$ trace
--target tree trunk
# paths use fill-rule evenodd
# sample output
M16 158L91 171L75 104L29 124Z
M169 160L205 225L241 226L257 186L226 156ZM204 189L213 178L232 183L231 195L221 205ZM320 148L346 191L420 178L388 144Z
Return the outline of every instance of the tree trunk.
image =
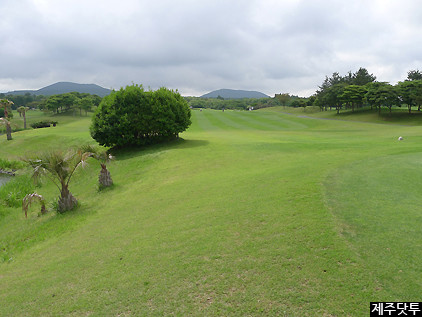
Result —
M70 192L67 185L63 183L62 184L61 195L59 199L58 204L59 212L64 212L72 209L77 206L78 203L76 199Z
M24 111L23 113L24 125L24 129L27 129L26 122L26 115Z
M113 183L110 173L107 169L105 164L101 164L102 169L101 169L99 177L99 182L100 186L108 187L112 185Z
M42 200L41 203L41 214L46 214L47 213L46 209L45 204Z
M10 122L7 121L6 124L6 130L7 140L12 140L12 136L11 134L12 132Z

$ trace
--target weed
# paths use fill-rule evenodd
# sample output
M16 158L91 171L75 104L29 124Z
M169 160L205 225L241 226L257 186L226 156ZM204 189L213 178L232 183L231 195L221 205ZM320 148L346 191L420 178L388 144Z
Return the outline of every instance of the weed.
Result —
M21 169L25 167L25 163L21 161L12 160L8 160L1 158L0 159L0 169L3 170L16 170Z

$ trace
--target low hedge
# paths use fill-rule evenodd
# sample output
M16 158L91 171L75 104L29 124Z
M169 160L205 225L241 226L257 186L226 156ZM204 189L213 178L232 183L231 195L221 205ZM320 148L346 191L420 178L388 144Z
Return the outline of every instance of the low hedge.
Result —
M59 122L55 121L38 121L40 122L35 122L30 124L31 127L35 129L37 128L41 128L50 127L51 125L56 126L56 124Z

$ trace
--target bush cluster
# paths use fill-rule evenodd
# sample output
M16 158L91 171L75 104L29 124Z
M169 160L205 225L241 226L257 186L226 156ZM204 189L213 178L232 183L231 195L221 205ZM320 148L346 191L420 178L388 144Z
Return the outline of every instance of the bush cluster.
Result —
M18 161L8 160L0 158L0 170L16 170L25 167L25 163L21 162L23 161Z
M49 127L51 126L51 123L55 127L58 122L54 121L38 121L40 122L35 122L29 125L34 129L38 128L42 128Z
M101 145L122 147L136 145L136 146L156 143L172 139L177 137L179 133L185 131L191 123L191 113L187 103L179 93L165 88L161 88L155 91L145 91L142 86L136 85L131 85L114 92L103 98L93 117L92 124L90 128L91 136Z

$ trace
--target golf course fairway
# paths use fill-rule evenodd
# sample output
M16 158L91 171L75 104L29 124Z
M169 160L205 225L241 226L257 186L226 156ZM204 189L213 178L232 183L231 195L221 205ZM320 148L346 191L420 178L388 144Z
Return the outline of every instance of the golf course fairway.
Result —
M0 206L0 316L368 316L370 301L421 301L422 269L422 211L422 126L317 119L285 114L274 109L253 111L192 110L192 125L176 142L143 148L114 151L115 159L107 165L115 184L109 189L98 191L97 180L101 166L92 158L86 168L77 170L69 189L79 201L78 208L62 215L53 211L38 217L38 205L32 206L27 219L20 207ZM11 142L2 134L0 142L0 159L16 160L28 153L95 142L89 135L90 117L58 117L58 127L15 132ZM52 205L60 192L46 177L41 186L33 188ZM26 171L19 171L16 179L25 177Z

